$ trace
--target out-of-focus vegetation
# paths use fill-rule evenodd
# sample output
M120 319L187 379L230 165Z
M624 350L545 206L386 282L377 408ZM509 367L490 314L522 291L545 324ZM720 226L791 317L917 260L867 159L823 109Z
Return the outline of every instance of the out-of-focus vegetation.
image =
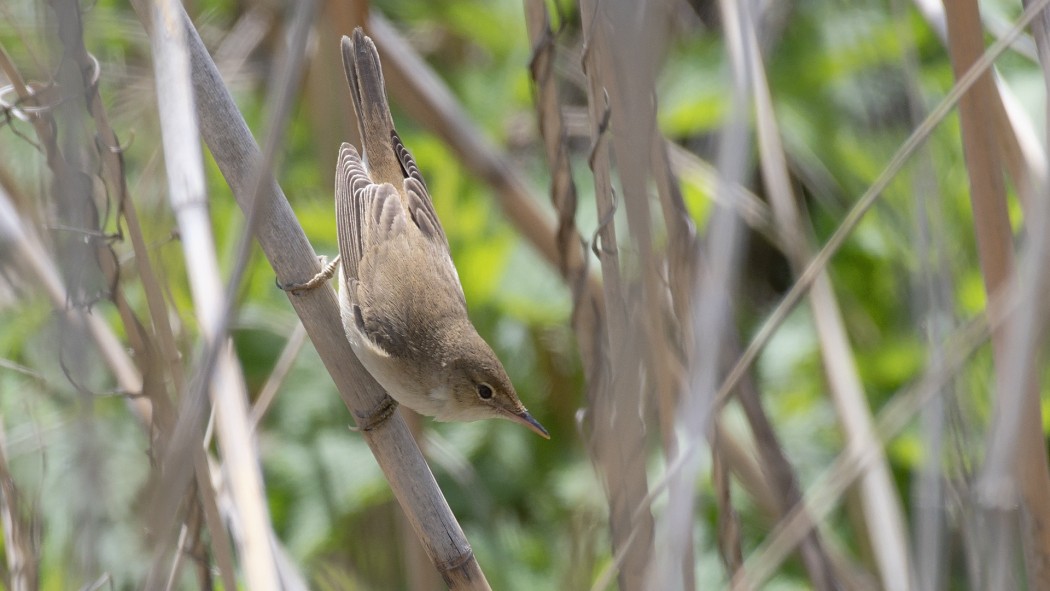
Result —
M549 442L505 421L446 425L423 418L420 444L489 581L494 589L586 589L612 564L605 494L581 439L578 411L586 405L584 379L570 322L571 290L502 217L488 186L468 172L449 149L393 104L398 130L423 171L450 242L473 321L503 359L523 401L553 435ZM0 417L5 455L26 507L37 517L41 589L79 589L108 573L115 588L137 588L149 563L151 534L143 528L150 446L97 357L76 357L83 367L64 367L69 348L89 347L63 338L51 304L15 275L6 276L0 309ZM943 97L954 81L944 43L910 2L788 2L769 13L766 67L789 167L817 243L824 243L930 107ZM833 259L830 270L869 404L875 413L927 366L933 322L953 327L985 309L958 120L946 118ZM406 548L414 543L389 488L308 340L257 430L268 503L278 537L311 586L320 589L388 589L420 584ZM520 1L374 1L444 80L473 119L511 158L545 208L549 177L538 132L528 67L531 53ZM198 331L167 199L148 40L127 3L101 0L83 4L86 45L101 63L101 98L124 148L128 185L163 283L183 353L191 355ZM336 253L331 184L337 142L355 136L332 33L326 5L308 54L310 66L292 114L276 175L318 253ZM810 310L801 306L778 332L754 371L768 413L805 490L845 445L828 393ZM656 80L660 127L669 140L711 162L732 96L716 3L676 4L669 48ZM293 3L196 0L187 6L236 98L256 137L264 137L265 94ZM895 483L906 507L921 467L942 464L945 483L958 487L972 478L991 411L992 356L984 349L969 362L944 399L950 434L941 457L932 457L918 421L885 444ZM263 387L298 321L265 258L256 251L239 292L233 337L252 397ZM27 79L46 79L58 57L46 3L10 1L0 8L0 43ZM743 336L752 334L794 279L785 258L767 240L752 232L735 311ZM26 219L49 220L37 197L51 181L28 124L10 118L0 126L0 181L21 194L20 211ZM715 545L716 511L706 456L695 491L701 508L695 527L697 589L727 582ZM852 495L823 525L820 531L865 581L876 572ZM1036 128L1042 129L1043 74L1029 55L1009 51L996 65ZM230 260L244 219L220 173L208 162L210 210L220 255ZM569 142L581 200L577 224L588 239L597 227L586 136ZM735 486L745 556L767 536L775 521ZM965 586L961 521L952 521L966 502L950 500L943 509L950 537L946 589ZM686 172L680 175L685 200L701 234L712 209L711 187ZM565 103L585 109L585 83L577 54L568 53L558 64ZM929 318L922 278L934 272L949 286L951 317ZM580 18L571 2L556 3L557 42L579 50ZM807 589L810 584L797 558L783 566L766 589ZM249 18L258 19L261 35L246 46L223 46ZM937 225L938 268L916 242L929 225ZM991 19L1014 19L1020 7L999 0L981 4ZM749 435L737 407L729 405L724 423L747 442ZM124 283L131 306L145 316L145 295L135 281ZM93 309L126 338L113 306L102 300ZM666 464L654 433L650 470L655 483ZM131 275L131 247L118 239L112 249ZM765 191L755 168L744 183L761 197ZM112 210L108 212L106 232L119 233ZM919 194L936 203L931 221ZM197 581L186 569L182 576L188 589Z

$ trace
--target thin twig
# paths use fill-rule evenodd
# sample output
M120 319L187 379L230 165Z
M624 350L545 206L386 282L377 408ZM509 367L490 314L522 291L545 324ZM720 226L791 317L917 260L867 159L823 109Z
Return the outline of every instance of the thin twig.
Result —
M258 429L259 424L265 415L288 374L291 370L306 339L306 332L301 322L298 322L293 330L279 356L268 378L258 395L256 401L251 410L251 421L253 431Z

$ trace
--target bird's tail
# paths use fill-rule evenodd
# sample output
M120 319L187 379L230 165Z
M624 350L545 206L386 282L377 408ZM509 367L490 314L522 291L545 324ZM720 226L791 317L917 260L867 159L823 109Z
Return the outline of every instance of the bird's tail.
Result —
M341 47L344 69L358 119L363 151L371 180L376 183L388 182L399 188L403 177L393 146L393 121L387 101L380 59L373 41L359 27L354 30L352 38L342 36Z

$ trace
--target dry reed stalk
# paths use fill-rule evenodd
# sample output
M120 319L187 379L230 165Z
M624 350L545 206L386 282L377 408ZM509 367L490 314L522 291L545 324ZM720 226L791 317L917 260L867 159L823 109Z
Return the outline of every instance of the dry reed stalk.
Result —
M945 118L961 97L1009 46L1010 42L1035 18L1038 10L1050 4L1050 0L1037 0L1036 6L1026 10L1011 29L985 52L964 74L960 76L947 94L927 116L898 149L873 183L858 199L830 238L807 265L798 278L752 339L736 364L724 381L718 393L718 406L725 402L744 374L757 359L758 355L809 289L818 275L823 272L831 258L836 254L867 212L875 203L907 162L930 136L936 126Z
M1050 173L1050 164L1047 160L1047 154L1035 132L1035 126L1014 94L993 68L996 92L992 94L989 113L1002 156L1003 163L1018 190L1022 206L1027 211L1034 201L1033 190L1047 184ZM938 0L912 0L943 44L948 47L947 24L944 5ZM1005 37L1008 32L1001 32L999 38Z
M906 160L982 74L987 72L993 62L1019 33L1050 2L1039 0L1028 7L1014 26L963 73L946 96L899 149L878 179L865 193L829 241L808 266L803 275L784 299L769 322L778 319L782 308L798 302L794 293L812 281L816 270L822 267L878 196ZM981 342L987 330L983 323L972 323L945 340L955 346L947 348L945 363L929 370L923 382L899 396L881 412L877 430L881 437L888 437L901 428L918 408L937 391ZM748 560L756 565L746 571L752 578L748 581L736 581L737 585L750 585L769 576L791 548L800 541L806 527L804 514L798 509L785 523L792 524L781 529ZM821 491L819 500L807 494L807 503L815 519L822 519L829 509L828 505L845 487L859 472L859 466L837 461L835 466L811 491ZM992 293L988 307L989 325L998 330L1006 315L1014 310L1016 303L1006 298L1014 291L1008 288L1004 293ZM765 338L762 333L767 330L764 326L748 348L756 351ZM739 370L735 369L723 389L722 395L727 394ZM825 482L835 482L836 493L825 490ZM746 353L737 368L749 363L750 354ZM864 463L875 459L869 452Z
M667 150L668 143L656 131L651 109L644 108L647 99L638 100L637 85L619 78L617 72L652 71L651 67L641 67L622 56L613 55L608 61L616 63L618 67L601 70L604 91L608 99L608 112L600 115L604 120L606 116L612 133L614 149L618 146L621 164L624 160L623 154L635 154L646 150L624 141L624 137L652 137L650 169L621 165L618 170L621 179L630 178L631 189L623 192L635 198L627 202L635 207L627 213L631 229L645 228L645 231L632 232L633 243L646 253L639 256L650 261L638 263L644 269L666 268L667 277L647 277L642 283L651 286L669 283L674 312L643 302L668 301L651 291L643 291L642 303L635 302L632 309L660 311L656 318L643 313L644 325L638 332L646 335L647 350L659 350L665 336L655 335L651 328L662 324L661 317L688 327L689 306L694 278L694 231L678 190L677 181L671 171ZM559 213L560 227L567 227L565 219L571 220L575 210L575 193L569 172L564 125L551 73L553 43L543 3L529 2L526 7L533 48L532 73L537 86L537 108L549 164L553 171L552 198ZM638 207L648 199L637 199L646 192L638 187L637 178L654 177L670 244L657 266L652 263L651 239L648 235L648 206ZM685 372L683 367L658 366L653 359L674 359L665 350L663 354L654 354L648 361L648 374L660 393ZM657 394L658 408L670 409L660 413L666 451L673 462L676 452L676 442L673 436L673 408L676 396ZM691 543L678 551L682 564L682 584L693 585ZM754 422L766 425L765 431L757 424L755 432L771 432L760 406L751 403L749 416ZM621 564L631 553L623 548L629 544L620 539L621 549L616 552L615 568L628 569ZM601 23L596 27L611 26L614 31L620 30L614 25L608 25L601 19L614 20L604 13L596 13L594 19ZM647 133L644 122L639 130L637 121L625 120L623 113L630 113L631 117L650 122L651 128ZM765 451L764 460L783 459L783 451L776 454ZM751 478L751 490L763 490L766 484ZM610 223L605 223L599 232L609 231L606 242L613 240ZM790 475L790 468L770 468L776 473ZM588 44L585 56L602 51ZM672 338L678 351L682 349L681 336ZM650 89L645 96L652 92L652 80L641 83L641 87ZM619 39L624 47L637 46L629 40ZM594 39L601 35L602 28L594 28ZM770 437L760 437L768 450ZM628 540L635 544L638 538L632 533ZM594 103L592 99L592 132L594 127ZM585 24L583 29L589 32L593 28ZM780 502L785 509L793 504ZM592 154L592 163L600 154ZM599 196L603 181L599 178ZM591 82L590 96L595 96ZM612 271L618 274L619 268L618 264ZM761 209L764 205L754 199ZM592 382L588 389L595 389ZM614 537L614 549L618 546ZM732 539L727 544L733 547Z
M985 547L998 550L985 569L985 587L1002 587L1013 581L1012 557L1001 549L1008 548L1015 532L1019 529L1029 588L1050 587L1050 477L1041 416L1040 377L1047 318L1043 299L1050 288L1050 239L1047 235L1050 204L1045 197L1046 184L1038 185L1038 179L1029 180L1039 198L1030 205L1025 220L1028 237L1017 265L1011 267L1012 235L1000 249L993 246L984 225L996 221L979 219L982 211L996 206L1006 215L1007 203L994 201L1001 195L989 191L987 176L997 180L994 158L971 153L976 141L988 141L982 135L980 106L988 97L978 93L971 101L960 105L964 144L970 174L979 252L988 291L1007 288L1020 291L1020 305L1003 330L992 334L996 374L995 407L988 446L976 487L977 504L997 527L984 536ZM979 14L976 4L960 3L947 11L953 63L958 69L971 61L975 42L972 19ZM1044 11L1031 23L1047 89L1050 89L1050 40L1046 37L1050 16ZM985 264L1004 265L998 272L1016 272L1016 277L993 274ZM1027 11L1036 8L1030 1L1025 3Z
M616 138L627 131L624 127L625 113L611 99L612 93L620 97L613 70L616 66L615 43L609 36L614 25L611 6L583 0L579 4L585 47L583 66L586 75L591 144L589 163L594 177L595 199L599 224L592 247L600 262L604 300L606 308L601 379L587 386L594 393L588 413L588 449L602 478L610 508L609 519L614 554L618 555L619 587L625 590L643 589L647 584L647 572L653 552L654 521L644 501L649 489L645 470L646 452L643 417L639 415L643 353L639 348L642 335L630 321L638 313L645 314L644 309L635 308L628 292L638 284L625 278L621 262L615 220L617 201L614 195L612 157L614 150L622 167L625 159L648 160L624 153ZM626 174L621 170L620 179L625 185L622 199L632 211L646 207L647 193L637 185L646 178L626 180ZM649 135L645 135L642 154L648 155ZM692 547L684 539L679 547Z
M71 54L87 77L82 89L98 132L96 143L101 163L101 174L108 188L116 192L118 215L123 214L136 256L136 264L144 287L154 329L152 333L140 323L124 297L118 269L107 248L98 248L98 259L108 283L112 286L111 297L116 305L136 358L144 369L143 373L148 379L127 399L141 425L157 437L152 443L162 449L167 432L164 425L171 425L171 407L162 376L167 373L180 391L182 372L164 301L153 271L139 225L134 205L128 198L121 147L118 139L109 124L95 78L98 74L97 62L86 50L80 33L65 38ZM217 561L227 586L233 586L233 564L225 528L215 507L214 492L206 470L198 470L200 501L205 507ZM56 169L65 166L55 141L55 124L49 110L36 111L30 118L49 161ZM24 104L32 105L38 102L29 92L18 71L0 47L0 63ZM143 378L130 376L130 369L124 369L125 378L118 375L118 383L141 382ZM30 237L28 248L44 257L43 249L32 246L36 241ZM113 351L111 367L120 366L121 355ZM198 466L206 466L202 449L198 456ZM80 18L71 18L77 31L80 26ZM36 263L35 269L44 269L45 263ZM158 354L155 336L160 338L160 350ZM41 278L47 275L46 271L40 270ZM62 10L76 10L65 5Z
M170 374L177 393L183 391L183 372L163 297L149 261L149 255L139 226L135 207L128 197L121 145L110 125L98 89L97 80L85 80L84 89L90 114L98 130L96 141L102 165L102 176L108 187L117 192L119 212L123 214L137 255L136 262L144 286L154 327L154 337L135 347L143 364L151 364L157 356L155 341L160 340L160 360L152 366ZM217 519L215 495L203 450L195 450L193 459L202 513L208 517L207 524L225 585L232 585L234 581L233 559L229 549L229 538L221 519ZM153 371L143 373L157 381L144 388L155 419L162 450L169 434L164 428L173 426L172 409L163 383ZM76 18L78 35L72 36L73 41L67 40L72 55L83 72L97 71L98 63L87 51L83 41L82 23ZM118 284L114 297L131 340L135 344L137 332L132 328L141 326L127 305ZM98 258L111 282L116 286L119 270L109 268L109 259L102 253Z
M753 338L738 361L723 382L717 396L716 408L721 408L777 329L784 321L847 238L903 166L956 104L959 99L1005 50L1027 24L1050 2L1040 0L1033 6L1029 7L1010 30L990 47L956 83L948 93L898 149L875 181L861 196L832 236L807 265L795 283ZM805 536L806 530L804 513L795 510L789 518L793 525L789 530L798 537L783 545L783 534L775 538L777 553L776 564ZM682 472L699 450L699 446L690 445L652 488L654 492L660 491ZM763 567L756 578L760 581L769 576L775 566L769 567L761 555L758 560ZM821 520L829 507L819 503L820 513L812 513L814 519ZM741 579L734 583L740 588L746 588L755 582ZM856 464L847 468L855 471ZM747 572L752 578L757 573Z
M712 457L712 483L715 493L718 510L717 523L717 538L719 554L722 560L727 575L731 578L737 576L743 576L743 564L742 535L739 517L733 505L731 494L731 483L721 453L714 453ZM717 436L711 438L711 447L717 449L720 445ZM692 560L691 553L686 556ZM693 574L687 571L686 576Z
M688 323L684 349L688 372L676 413L676 431L681 434L681 453L663 474L668 488L667 506L658 524L657 558L649 567L659 586L680 585L670 563L685 539L692 535L691 527L697 511L693 488L698 468L695 453L704 447L704 439L718 422L715 403L722 361L732 334L733 305L745 237L740 219L730 207L718 206L710 216L702 254L695 255L695 287L684 320ZM717 162L720 175L728 183L717 188L719 192L744 178L749 153L749 137L746 111L748 80L741 23L741 19L751 19L750 5L722 1L719 5L728 60L731 95L729 111L719 133Z
M179 228L189 276L191 289L205 350L217 353L215 373L209 376L206 370L195 383L208 384L216 413L219 446L241 529L237 541L244 577L253 589L278 589L278 576L270 539L271 528L260 465L247 416L247 394L242 371L223 328L225 301L208 213L203 164L192 93L190 62L180 18L181 6L172 0L159 0L153 5L151 38L170 202ZM161 462L166 478L165 486L154 501L156 513L163 519L174 519L174 508L191 477L195 456L203 438L203 425L198 422L206 412L205 402L193 395L191 384L190 396L185 396L175 428L175 437ZM163 571L156 562L150 579L157 582ZM205 353L197 362L201 367L212 363ZM163 535L169 529L159 520L157 531ZM184 430L179 427L188 417L191 422Z
M374 429L363 434L433 563L453 589L487 589L488 585L466 540L401 417L395 414ZM203 136L242 209L249 210L255 196L252 191L260 157L259 150L187 16L182 11L178 20L186 30L193 70L193 83ZM374 410L382 406L386 395L356 359L339 325L330 321L339 316L334 291L326 285L305 294L288 296L320 356L331 374L345 403L357 420L370 416ZM316 257L279 187L267 173L256 201L260 212L256 237L282 284L300 282L319 271Z
M624 555L626 563L620 570L621 588L639 589L651 542L651 517L635 515L637 500L632 501L623 489L640 475L635 469L642 466L640 494L644 497L644 463L634 462L634 469L619 465L617 459L630 454L640 460L644 458L644 440L634 437L635 429L620 431L627 424L621 419L619 427L611 422L615 408L627 408L609 398L616 390L622 395L640 386L616 379L610 353L624 363L621 375L638 374L631 371L626 334L627 311L619 294L619 260L612 251L616 242L613 222L609 218L600 231L604 247L602 256L604 297L597 301L583 293L589 271L581 239L575 226L577 199L554 73L554 41L545 4L541 2L527 2L526 13L533 51L531 70L537 89L536 107L547 158L552 173L551 198L558 216L558 229L555 235L559 271L573 289L574 299L573 321L587 378L589 450L603 481L609 501L613 552ZM599 187L606 187L604 201L599 200L599 207L612 211L607 162L604 168L594 168ZM594 135L595 146L604 146L603 129ZM642 530L635 533L635 520L642 519ZM631 412L622 412L623 419L631 420ZM601 156L596 152L592 164L598 161ZM610 296L616 305L609 307ZM618 440L620 444L618 452L614 446Z
M554 73L554 34L551 30L546 4L540 0L530 0L525 3L526 23L532 47L530 70L536 86L537 97L535 101L540 130L548 163L552 174L550 196L558 219L554 239L557 258L551 261L572 290L573 298L572 322L588 383L599 380L604 354L604 326L605 306L603 297L590 271L584 241L575 225L575 218L578 201L567 145L567 133L562 115Z
M919 263L912 280L920 295L915 298L919 323L926 327L923 335L929 349L928 367L939 368L944 362L945 337L958 323L953 293L944 202L945 193L936 177L933 151L928 146L917 153L916 174L910 188L916 197L914 204L915 228L914 233L915 249ZM946 484L944 458L947 447L945 437L951 413L957 409L960 380L951 380L942 392L920 411L919 422L926 458L917 469L910 488L916 588L921 591L933 591L942 588L947 575L949 562L947 553L949 488ZM905 41L903 67L905 92L909 113L909 122L914 126L921 121L925 110L920 83L920 68L918 50L904 19L899 19L897 28L901 39ZM966 469L958 465L952 467L962 472Z
M716 168L673 142L657 137L653 143L653 171L668 234L668 280L677 319L685 318L688 311L681 308L688 303L693 283L688 262L696 239L694 228L680 201L676 176L695 184L711 196L714 203L731 208L754 231L765 237L770 243L783 249L778 228L772 224L772 215L765 202L738 183L733 183L722 177ZM720 454L724 454L729 467L767 515L774 516L793 506L802 497L794 473L763 409L754 386L745 373L741 381L739 398L755 436L755 443L763 465L759 465L752 456L755 452L748 444L739 442L735 435L716 426ZM541 133L545 139L550 132L544 130L543 117L561 117L570 137L589 137L586 119L576 115L573 107L563 107L553 115L545 97L538 100L536 109L541 110ZM827 561L807 543L802 550L808 565L817 566L816 572L822 572ZM661 432L665 440L665 450L671 450L670 436L674 427L663 422L672 412L661 411ZM822 577L811 572L811 578L816 586ZM560 147L557 152L559 158L567 157L566 151ZM527 13L538 2L526 3ZM537 85L541 85L541 77L534 75ZM559 183L555 180L552 191L557 191ZM659 491L650 490L650 498ZM533 32L533 45L538 44ZM846 559L840 557L838 563L844 563ZM776 495L772 492L774 488L781 493ZM676 451L668 455L673 460Z
M732 581L731 588L735 590L749 589L770 579L798 544L802 542L810 528L827 517L838 505L846 491L881 456L881 448L867 447L858 454L848 451L841 453L822 474L817 477L799 504L792 508L771 534L750 554L745 563L746 578ZM907 427L917 413L933 399L943 393L945 384L952 380L968 359L988 340L990 333L989 327L998 327L1017 306L1015 294L1006 294L991 301L986 314L952 332L946 339L944 362L940 365L928 367L923 376L913 384L900 390L881 410L875 422L875 433L879 442L884 443Z
M867 532L876 557L881 581L886 589L905 590L912 587L913 571L909 558L906 520L881 444L875 439L871 413L852 353L841 312L828 273L821 273L815 280L810 293L810 303L832 397L846 441L846 452L861 454L867 448L878 455L878 459L860 480L860 490ZM754 28L750 28L749 35L752 84L755 106L760 168L778 226L787 247L785 252L796 274L803 270L813 251L808 232L792 189L785 155ZM804 542L803 555L815 584L824 589L833 589L836 585L831 567L821 549L815 531Z
M8 466L7 440L2 425L0 425L0 523L5 541L4 550L7 567L5 582L11 591L36 591L39 587L39 578L41 534L42 521L32 505L25 502Z
M1018 319L992 334L992 347L995 370L995 408L988 449L977 487L977 502L990 524L982 543L992 557L985 565L983 587L1002 588L1016 585L1010 549L1020 530L1029 584L1037 588L1050 587L1050 496L1050 479L1041 419L1036 360L1043 317L1034 306L1036 295L1027 290L1044 288L1038 267L1017 271L1000 154L996 142L996 128L985 121L996 95L991 75L986 75L960 100L959 111L979 260L986 293L990 296L1022 281L1024 296ZM976 61L984 47L979 8L974 0L947 4L948 47L956 77ZM1027 216L1032 234L1031 254L1036 258L1044 256L1045 214L1041 198L1035 209L1044 215Z

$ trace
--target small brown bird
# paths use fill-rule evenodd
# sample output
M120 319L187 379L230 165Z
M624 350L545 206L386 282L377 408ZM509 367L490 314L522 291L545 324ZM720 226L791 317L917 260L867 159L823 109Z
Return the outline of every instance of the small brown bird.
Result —
M501 363L468 318L464 293L449 251L449 245L417 165L395 131L387 100L378 52L371 40L357 27L351 39L343 36L341 46L344 68L358 118L364 158L348 142L341 145L335 184L335 197L340 257L339 300L344 331L360 361L395 400L419 413L443 421L469 421L499 417L520 423L547 439L549 434L522 405ZM329 277L334 271L334 263L325 267Z

